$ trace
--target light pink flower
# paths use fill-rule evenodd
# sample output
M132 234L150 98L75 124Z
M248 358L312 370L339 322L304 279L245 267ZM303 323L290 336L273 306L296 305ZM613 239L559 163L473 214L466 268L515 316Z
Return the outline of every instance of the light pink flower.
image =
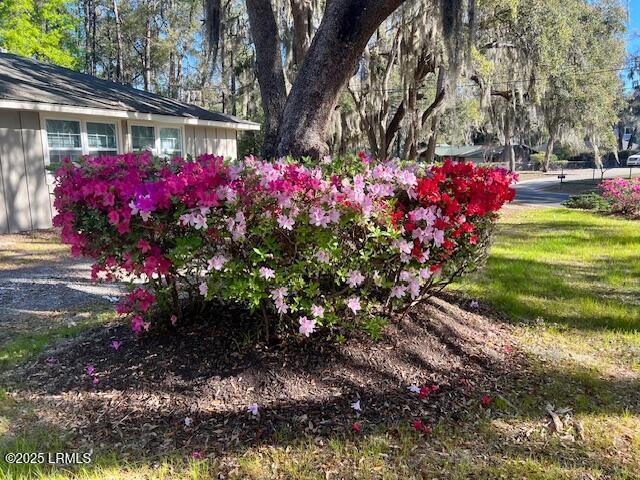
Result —
M215 256L211 258L208 262L208 269L210 270L214 269L212 270L220 271L228 260L224 255L215 255Z
M207 283L204 282L199 285L199 292L201 295L206 297L208 294L208 287Z
M330 258L329 254L325 251L321 250L316 253L316 257L321 263L325 263L326 264L330 263Z
M300 327L299 328L299 333L304 335L307 337L315 331L316 323L314 319L309 319L305 316L299 318Z
M323 318L324 316L324 311L325 311L324 307L320 306L314 304L314 305L311 306L311 311L312 315L316 318Z
M391 290L390 294L392 298L396 298L400 299L405 296L407 288L407 287L399 285L395 285Z
M360 299L357 297L351 297L347 302L347 307L352 310L354 314L356 314L361 310L361 306Z
M352 270L348 272L347 280L347 284L353 288L354 288L360 285L364 282L365 278L360 271L356 270Z
M275 278L275 272L274 270L267 267L262 267L259 269L260 275L263 279L271 279Z
M279 226L283 229L291 231L295 222L293 219L287 216L283 215L279 215L277 218L277 222Z

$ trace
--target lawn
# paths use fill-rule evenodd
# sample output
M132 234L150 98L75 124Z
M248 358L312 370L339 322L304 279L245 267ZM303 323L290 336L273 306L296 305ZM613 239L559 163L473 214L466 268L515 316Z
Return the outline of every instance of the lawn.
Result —
M528 360L529 367L496 382L488 409L471 400L463 414L441 419L427 435L415 431L409 424L391 423L326 438L312 433L289 440L286 431L275 441L197 460L178 454L171 457L157 457L151 452L134 452L126 458L103 451L95 454L91 465L74 469L10 466L0 460L0 478L172 479L177 478L281 478L294 479L373 478L404 479L414 478L445 479L637 479L640 468L640 267L640 223L573 210L509 208L500 223L492 253L485 269L454 286L455 295L479 301L481 311L510 324L517 343L513 347ZM0 454L10 451L65 451L65 435L59 430L24 430L16 437L10 437L17 417L29 418L29 404L18 404L8 392L0 405L0 431L8 437L0 446ZM17 357L0 352L15 362L29 358L26 352ZM554 426L549 411L553 412L561 424ZM42 348L39 340L34 353Z

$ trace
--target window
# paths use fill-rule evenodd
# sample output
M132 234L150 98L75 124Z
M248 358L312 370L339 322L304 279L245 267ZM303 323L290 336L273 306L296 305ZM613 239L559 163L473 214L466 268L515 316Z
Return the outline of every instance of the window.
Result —
M116 128L114 124L90 122L87 122L86 125L89 153L95 156L110 155L117 155L117 147Z
M156 139L155 134L155 127L149 126L131 125L132 147L135 152L136 151L150 150L155 151L155 143Z
M82 149L80 121L58 120L46 120L47 139L50 163L54 164L59 163L65 158L69 158L73 160L79 160L83 153Z
M176 156L182 156L182 147L181 128L170 128L164 127L160 129L160 150L159 154L173 157Z

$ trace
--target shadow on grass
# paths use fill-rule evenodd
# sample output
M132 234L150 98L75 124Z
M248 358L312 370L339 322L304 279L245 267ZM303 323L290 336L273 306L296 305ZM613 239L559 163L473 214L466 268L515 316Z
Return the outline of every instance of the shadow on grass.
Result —
M551 463L563 471L573 462L586 468L614 472L626 468L622 460L600 458L599 452L572 460L539 442L515 447L491 422L496 419L513 424L545 420L545 403L572 408L575 415L640 415L640 384L637 379L600 377L595 371L577 364L531 364L522 355L506 353L504 347L512 340L502 328L436 299L435 305L412 312L385 341L375 343L360 340L337 346L313 342L282 348L238 350L229 336L206 335L206 329L185 330L175 338L148 338L135 343L130 338L119 353L108 347L108 339L125 331L111 329L57 350L57 365L38 364L19 373L28 380L24 388L42 410L37 425L46 432L59 431L60 425L66 425L61 437L70 436L64 447L84 451L92 447L118 461L149 462L170 458L173 451L184 460L193 450L245 459L257 448L295 449L309 440L314 446L346 442L364 450L381 434L390 435L394 442L408 442L423 448L422 436L412 431L411 422L418 418L434 428L433 441L447 444L446 430L465 432L460 447L481 459L489 450L496 455L498 474L520 463L528 451L534 469ZM409 384L439 384L441 388L423 401L406 389ZM415 476L426 466L414 460L415 450L399 460ZM52 451L46 434L25 445L36 451ZM83 370L88 363L95 365L101 382L95 387ZM434 465L442 461L429 445L423 446ZM490 409L483 408L479 398L487 393L494 400ZM259 416L255 418L245 410L253 402L259 403ZM470 431L479 421L485 424L486 432ZM359 398L362 411L357 413L350 405ZM364 430L358 435L351 431L354 421ZM466 468L473 473L477 467L467 458ZM312 473L322 471L322 463L316 463ZM194 422L189 428L183 422L187 416ZM16 447L16 443L5 446L6 451Z

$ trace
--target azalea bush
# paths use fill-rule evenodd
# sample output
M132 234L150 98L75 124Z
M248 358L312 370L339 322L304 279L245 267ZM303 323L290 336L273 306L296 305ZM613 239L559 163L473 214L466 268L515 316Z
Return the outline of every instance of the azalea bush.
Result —
M636 216L640 215L640 178L628 179L616 178L606 180L602 182L601 186L604 198L610 202L613 211L628 216Z
M376 162L362 153L358 159L325 159L319 163L286 159L272 163L249 157L239 163L227 163L220 157L205 154L192 161L178 158L168 161L145 154L129 154L112 157L86 158L80 163L65 161L57 172L55 225L62 228L62 240L70 245L74 254L94 258L92 277L99 281L130 281L133 290L118 303L117 312L129 317L134 332L165 328L185 320L194 307L215 303L237 303L263 315L267 325L276 318L280 328L308 336L321 327L331 333L359 327L376 335L390 314L442 288L461 273L475 267L485 254L497 211L514 197L513 176L504 170L451 162L425 168L416 163Z

